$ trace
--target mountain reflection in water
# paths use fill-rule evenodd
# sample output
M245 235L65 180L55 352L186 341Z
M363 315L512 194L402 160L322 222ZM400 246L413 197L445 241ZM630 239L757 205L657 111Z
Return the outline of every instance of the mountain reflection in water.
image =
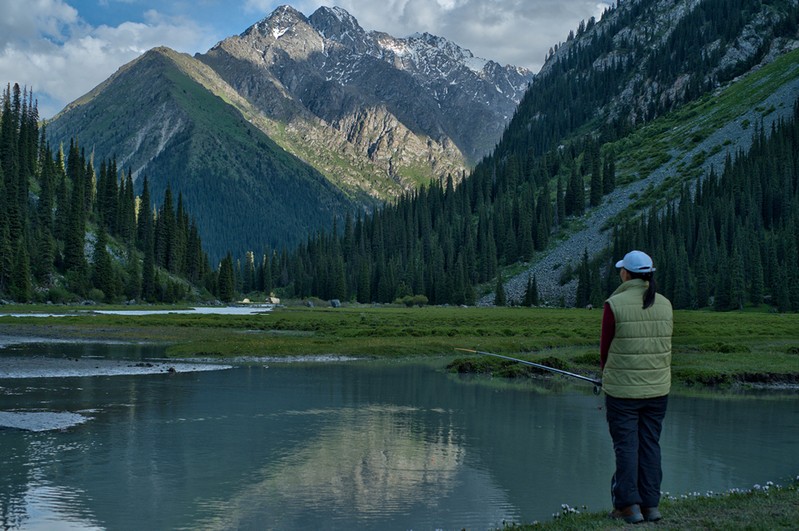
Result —
M437 498L447 495L455 486L457 470L463 460L464 450L454 441L455 433L442 410L442 427L435 433L423 433L414 428L415 407L371 406L358 409L319 410L287 413L298 415L318 415L326 418L324 429L291 454L262 468L256 474L264 479L245 487L232 498L216 502L228 510L209 520L198 522L199 527L216 529L249 527L269 513L270 524L278 528L291 527L293 522L300 521L308 510L326 510L332 516L354 512L364 521L381 518L388 512L405 512L416 504L435 505ZM269 507L281 507L281 511L270 511ZM301 505L295 502L299 499L306 500Z

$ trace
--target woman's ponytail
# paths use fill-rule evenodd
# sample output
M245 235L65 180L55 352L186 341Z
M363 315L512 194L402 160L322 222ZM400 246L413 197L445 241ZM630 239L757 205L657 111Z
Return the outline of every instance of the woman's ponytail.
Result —
M646 309L650 307L654 304L657 287L652 272L644 273L635 273L629 272L631 277L643 280L649 283L643 297L643 309Z

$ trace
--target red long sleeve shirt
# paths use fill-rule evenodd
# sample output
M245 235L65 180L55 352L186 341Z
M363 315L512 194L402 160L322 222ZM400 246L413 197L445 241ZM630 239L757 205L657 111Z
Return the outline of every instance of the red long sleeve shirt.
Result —
M615 336L615 316L609 305L605 302L603 310L603 314L601 330L600 349L600 369L603 370L606 363L611 343Z

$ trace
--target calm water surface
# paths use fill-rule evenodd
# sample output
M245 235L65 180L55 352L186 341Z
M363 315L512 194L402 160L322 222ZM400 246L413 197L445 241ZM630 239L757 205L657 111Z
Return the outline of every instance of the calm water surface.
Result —
M67 429L36 432L0 428L0 527L15 529L485 529L501 527L503 521L549 520L563 503L592 510L609 509L609 483L612 470L612 450L600 399L590 394L590 386L555 386L545 383L510 384L446 374L438 364L383 362L283 363L267 362L211 372L144 375L0 380L0 411L50 411L80 413L88 420ZM763 395L755 397L695 398L672 396L663 436L665 478L663 488L673 495L751 487L755 483L785 480L799 473L799 395ZM160 354L150 346L28 345L2 350L0 364L22 354L61 356L95 355L143 359Z

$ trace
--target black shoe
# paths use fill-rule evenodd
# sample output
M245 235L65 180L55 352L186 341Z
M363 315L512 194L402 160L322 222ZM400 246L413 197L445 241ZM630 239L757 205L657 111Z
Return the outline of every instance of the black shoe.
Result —
M635 504L623 509L614 509L609 516L616 519L622 519L627 523L634 524L639 523L644 521L644 517L641 512L639 505Z
M649 522L654 522L659 520L663 517L657 507L652 507L650 508L642 508L642 514L645 520Z

